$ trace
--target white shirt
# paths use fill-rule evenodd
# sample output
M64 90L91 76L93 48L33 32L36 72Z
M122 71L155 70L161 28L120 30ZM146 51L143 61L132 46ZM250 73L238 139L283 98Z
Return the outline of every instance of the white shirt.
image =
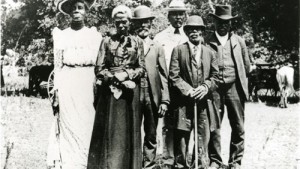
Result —
M141 39L143 40L144 54L146 54L148 51L149 49L150 39L148 35L145 39Z
M166 29L159 33L155 36L154 41L159 43L163 46L165 53L165 58L167 66L167 70L169 71L169 68L171 59L171 55L174 47L178 46L179 45L188 41L188 37L185 34L183 30L183 27L179 28L179 33L181 34L174 34L175 30L175 29L171 24L170 26L166 28Z
M195 56L195 61L196 59L197 64L199 64L201 60L200 61L201 55L201 44L200 42L197 46L192 43L189 41L188 42L190 49L191 53ZM195 46L197 49L197 53L196 54L192 53L195 51Z
M228 33L224 36L219 35L217 32L216 30L215 32L216 36L219 41L224 48L229 37L229 34Z

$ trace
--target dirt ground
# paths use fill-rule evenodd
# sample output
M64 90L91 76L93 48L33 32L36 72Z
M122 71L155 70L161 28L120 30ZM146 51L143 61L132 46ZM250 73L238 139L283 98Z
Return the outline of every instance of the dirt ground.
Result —
M300 138L300 104L292 104L286 109L282 109L272 106L268 106L264 103L246 103L246 118L245 127L246 131L245 154L242 163L242 169L297 169L297 159L300 160L299 142ZM1 168L10 169L46 169L46 152L47 148L49 131L53 118L49 101L46 99L23 97L1 97L1 162ZM222 149L224 162L228 159L230 136L231 129L226 116L222 126Z

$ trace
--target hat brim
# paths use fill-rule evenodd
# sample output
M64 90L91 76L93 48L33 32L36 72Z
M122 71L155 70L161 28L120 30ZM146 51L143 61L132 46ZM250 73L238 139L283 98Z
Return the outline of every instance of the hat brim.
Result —
M75 0L64 0L58 3L58 10L62 13L66 15L70 15L72 6L71 6ZM95 4L96 0L82 0L86 2L85 4L87 5L88 9L92 9L90 8Z
M168 12L173 11L187 11L190 9L184 8L166 8L166 9Z
M195 27L206 28L206 26L204 25L185 25L184 24L183 29L190 27Z
M131 20L138 20L147 19L151 19L151 20L155 19L155 16L150 16L148 17L132 17Z
M224 20L230 20L235 19L239 16L237 15L233 16L227 15L223 15L219 16L212 13L208 14L211 16L212 16L217 19Z

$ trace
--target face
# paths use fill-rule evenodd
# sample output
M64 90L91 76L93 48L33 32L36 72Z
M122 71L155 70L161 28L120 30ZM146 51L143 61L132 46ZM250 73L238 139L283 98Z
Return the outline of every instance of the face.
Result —
M217 32L220 36L225 36L230 30L231 26L231 22L230 20L226 20L216 19L215 22L215 28Z
M150 31L151 27L152 21L151 19L140 19L135 21L134 20L134 25L137 33L139 37L142 37L140 38L144 39L149 36Z
M123 35L127 34L128 30L129 30L130 22L128 18L129 17L126 17L122 15L117 14L114 19L114 21L117 31L118 34Z
M203 31L201 27L195 27L189 26L191 27L186 27L184 30L189 39L190 42L196 45L199 45L197 44L201 43L202 38L203 40L202 35L202 31Z
M168 17L169 21L174 28L180 28L183 24L186 19L185 11L170 11L168 15Z
M73 21L83 21L85 18L86 14L86 10L85 6L83 2L77 2L73 4L71 12L71 17Z

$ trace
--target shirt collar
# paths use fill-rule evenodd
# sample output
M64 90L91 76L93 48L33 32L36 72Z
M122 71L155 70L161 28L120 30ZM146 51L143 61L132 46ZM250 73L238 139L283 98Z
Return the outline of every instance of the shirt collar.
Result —
M175 28L171 25L169 25L169 29L170 33L174 34L175 30ZM182 25L179 29L180 36L181 35L185 35L183 28L183 27Z
M229 37L229 33L227 33L227 34L223 36L219 35L217 31L215 31L215 34L217 38L221 44L222 46L226 46L225 45Z
M150 40L150 39L148 35L145 39L142 39L145 44L149 44Z
M192 52L194 50L194 46L195 46L197 45L195 45L189 41L188 40L189 47ZM198 47L198 51L202 50L201 49L201 44L200 42L197 46Z

